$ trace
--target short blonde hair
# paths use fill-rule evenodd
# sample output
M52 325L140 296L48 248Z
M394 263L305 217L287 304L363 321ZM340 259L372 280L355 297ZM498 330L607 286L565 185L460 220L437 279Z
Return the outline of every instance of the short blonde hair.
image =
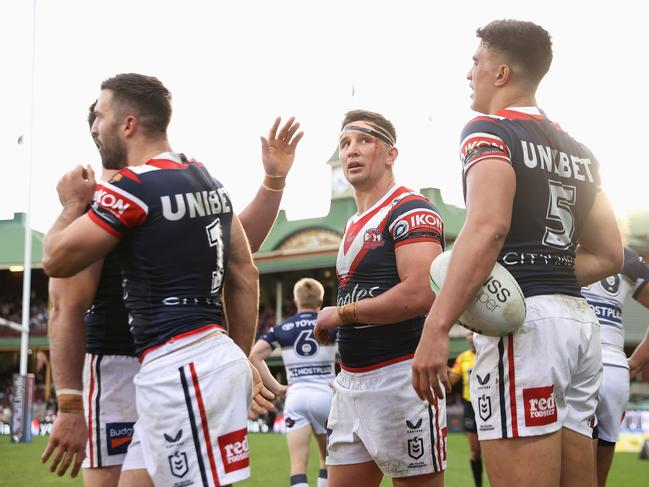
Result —
M310 278L303 278L296 282L293 290L294 298L299 308L306 308L319 309L321 308L324 295L324 288L321 283L314 279Z

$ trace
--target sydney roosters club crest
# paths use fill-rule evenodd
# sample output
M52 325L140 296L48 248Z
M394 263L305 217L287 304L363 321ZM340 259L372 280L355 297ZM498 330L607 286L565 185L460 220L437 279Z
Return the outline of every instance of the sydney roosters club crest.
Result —
M383 237L381 232L378 229L373 228L367 229L363 237L363 248L371 249L380 247L384 245Z

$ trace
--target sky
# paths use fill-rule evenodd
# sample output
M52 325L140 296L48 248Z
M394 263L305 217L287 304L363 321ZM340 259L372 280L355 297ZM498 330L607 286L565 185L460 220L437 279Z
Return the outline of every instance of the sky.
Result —
M498 17L531 20L545 27L554 38L554 62L536 96L546 114L593 151L601 163L604 186L619 217L632 210L649 210L645 188L649 179L646 151L642 149L649 106L647 86L645 18L640 2L557 1L533 2L514 1L406 2L332 0L325 2L291 1L37 0L35 17L31 0L2 0L0 16L5 22L0 32L0 175L0 220L31 207L32 227L46 232L60 211L55 186L61 175L78 164L90 164L99 172L100 159L87 130L87 106L97 98L101 81L120 72L136 72L157 76L172 91L174 111L169 131L172 148L204 162L229 191L239 211L253 198L263 177L259 136L266 134L276 116L296 116L305 132L281 205L291 220L326 215L330 205L330 171L326 163L336 148L340 124L346 110L361 107L382 113L395 123L400 154L395 169L399 182L413 188L439 187L446 202L462 206L461 175L458 153L459 135L463 125L473 117L467 73L478 42L474 30Z

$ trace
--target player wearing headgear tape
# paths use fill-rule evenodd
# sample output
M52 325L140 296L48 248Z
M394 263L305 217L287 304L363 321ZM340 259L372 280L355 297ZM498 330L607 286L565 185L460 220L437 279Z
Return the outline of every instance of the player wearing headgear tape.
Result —
M99 186L91 212L75 220L95 191L90 168L85 176L79 167L64 177L58 187L64 210L47 237L45 267L50 274L65 278L111 250L121 238L120 261L125 279L126 305L132 317L136 352L143 362L136 383L139 418L125 464L137 444L155 484L167 484L182 478L212 485L237 481L248 476L248 455L245 446L246 405L250 400L250 373L244 353L249 351L256 321L257 281L247 242L226 192L198 162L185 163L182 157L171 152L165 135L170 113L169 92L154 78L133 74L116 76L104 82L95 112L97 117L92 129L105 162L107 158L126 162L129 168L119 171L110 181ZM263 140L264 150L276 151L288 148L291 155L302 134L295 135L296 126L290 122L280 133L282 141L279 145ZM231 340L221 333L225 321L219 295L224 284ZM284 176L273 174L264 191L281 192ZM215 385L230 374L238 376L230 388ZM123 476L121 485L141 485L142 478ZM149 117L155 111L162 111L162 117ZM217 418L205 413L217 409ZM278 119L270 133L276 134ZM166 240L174 245L157 245ZM167 427L175 430L161 435Z
M591 486L594 468L590 436L602 368L598 321L580 293L580 287L617 272L622 268L622 244L614 214L600 186L599 165L593 154L554 123L536 105L536 89L552 62L551 36L542 28L528 21L497 20L476 31L480 41L467 77L472 89L472 109L483 114L470 121L462 131L460 151L467 212L466 222L455 243L445 282L429 313L413 364L413 385L421 399L443 398L442 384L447 388L448 331L474 297L497 260L516 278L526 298L527 318L518 332L502 337L473 336L477 353L473 374L490 380L470 382L482 452L491 485Z
M395 486L422 485L443 485L443 473L446 463L446 416L444 399L424 405L411 389L411 360L421 332L425 312L432 302L433 296L428 283L428 270L433 259L442 252L444 244L443 223L438 211L426 198L395 182L393 166L398 153L394 126L382 115L368 111L356 110L347 113L343 121L339 144L339 153L344 175L352 186L358 212L348 220L337 257L338 294L336 307L325 307L318 315L315 336L322 343L328 343L330 330L337 327L341 370L334 383L334 396L328 424L329 433L327 463L330 486L378 486L383 475L391 476Z
M315 436L319 448L320 460L320 470L317 483L319 487L327 487L327 472L325 463L326 447L326 424L330 409L333 392L332 386L335 375L335 329L331 333L331 342L321 346L313 337L317 314L322 305L325 290L320 282L310 278L303 278L295 283L293 292L297 313L276 326L258 340L253 349L250 360L259 371L265 385L273 392L285 398L283 414L286 426L290 463L290 484L294 487L308 487L307 472L311 434ZM281 347L282 357L287 376L288 386L282 385L275 379L264 361L276 347Z
M582 293L599 319L602 349L603 375L598 397L596 413L597 424L595 429L597 478L599 486L604 487L613 460L615 445L618 439L621 424L629 397L630 368L637 373L649 360L649 340L645 337L628 360L624 351L624 328L622 310L625 302L630 296L649 309L649 267L639 255L629 247L624 248L624 265L622 272L582 288Z

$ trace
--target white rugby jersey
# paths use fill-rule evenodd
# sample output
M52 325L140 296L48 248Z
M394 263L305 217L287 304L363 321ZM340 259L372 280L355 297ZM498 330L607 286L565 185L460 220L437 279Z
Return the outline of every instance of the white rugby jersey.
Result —
M607 278L582 288L582 293L598 317L601 326L602 358L604 364L628 368L627 358L624 352L624 330L622 316L622 310L624 303L629 296L636 296L649 281L649 268L642 258L632 249L625 247L624 252L624 267L621 273Z
M309 311L299 313L289 318L279 325L275 326L270 332L260 337L273 348L280 346L289 386L299 383L310 383L331 385L335 377L335 339L336 331L332 329L330 345L320 345L313 336L313 330L316 324L317 313Z

